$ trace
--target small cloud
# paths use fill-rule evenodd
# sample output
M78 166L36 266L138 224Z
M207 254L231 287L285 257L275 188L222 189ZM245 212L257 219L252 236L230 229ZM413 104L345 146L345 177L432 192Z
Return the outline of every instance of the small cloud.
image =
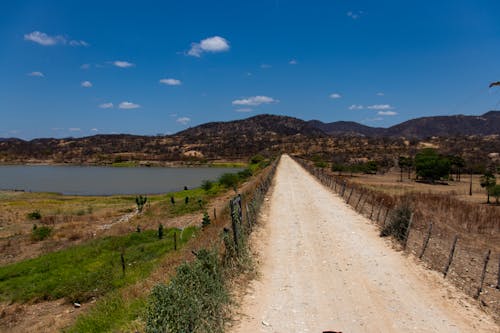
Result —
M137 104L131 102L125 101L119 104L119 106L120 109L133 109L140 108L141 106Z
M390 110L394 109L394 107L388 104L377 104L375 105L371 105L367 107L367 109L374 110Z
M298 63L299 62L295 59L291 59L288 63L291 65L297 65Z
M232 104L235 105L254 106L258 106L262 104L266 104L277 103L280 101L271 97L265 96L252 96L254 97L242 98L244 99L239 99L232 101Z
M81 86L85 88L89 88L93 86L93 84L89 81L83 81L82 83L81 81Z
M45 46L51 46L59 44L74 46L84 46L86 47L90 45L82 40L72 40L68 41L65 37L60 35L52 36L42 32L38 31L34 31L24 35L24 40L31 41L40 45Z
M397 112L391 111L381 111L377 112L378 115L383 116L394 116L398 114Z
M210 53L215 53L228 51L230 49L229 42L225 38L218 36L214 36L201 40L200 42L191 44L191 49L187 53L187 55L197 57L201 57L202 54L207 52Z
M89 45L90 44L82 40L70 40L69 43L70 46L81 46L88 47Z
M352 104L354 105L349 106L349 108L347 109L352 110L363 110L364 108L364 106L362 105Z
M28 76L39 77L45 77L45 76L42 72L38 71L35 71L27 74Z
M348 11L346 15L354 20L357 20L363 13L363 11Z
M251 108L240 108L235 110L236 112L245 113L251 112L254 110Z
M91 65L89 64L83 64L80 66L80 70L81 69L85 70L90 69Z
M261 64L260 67L262 69L267 69L272 68L272 65L268 64Z
M109 102L110 103L104 103L99 105L99 108L105 109L109 109L114 107L113 103Z
M97 132L100 131L96 128L93 128L89 131L93 132Z
M363 120L363 122L372 122L381 121L384 119L381 117L376 117L372 118L368 118Z
M159 80L160 83L163 84L171 86L177 86L182 84L182 82L180 80L172 78L167 78Z
M77 128L76 127L72 128L68 128L68 131L73 132L80 132L81 130L81 128Z
M377 94L376 92L376 96L384 96L386 95L382 92L378 92Z
M48 34L38 31L34 31L32 32L24 35L24 40L31 41L40 45L45 46L52 46L58 44L63 44L67 41L64 37L60 36L49 36Z
M339 99L343 96L341 94L337 93L333 93L328 96L332 99Z
M135 66L135 64L125 61L118 60L111 63L113 64L113 65L120 68L127 68Z
M177 119L176 122L181 124L184 125L186 125L192 120L188 117L181 117Z

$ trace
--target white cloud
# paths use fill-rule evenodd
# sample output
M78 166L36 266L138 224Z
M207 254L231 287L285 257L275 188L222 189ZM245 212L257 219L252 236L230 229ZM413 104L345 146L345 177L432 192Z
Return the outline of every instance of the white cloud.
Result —
M378 96L382 96L386 95L382 92L379 92L375 94Z
M82 40L70 40L69 43L69 45L74 46L81 46L88 47L89 45L88 43Z
M104 103L99 105L100 108L105 109L109 109L114 107L113 103L109 102L108 103Z
M358 11L354 12L352 11L348 11L346 15L354 20L358 19L363 13L363 11Z
M295 59L291 59L289 62L290 65L294 65L298 64L298 61Z
M89 81L83 81L82 83L81 81L81 86L85 88L89 88L93 86L93 84Z
M113 65L120 68L128 68L136 65L133 65L135 64L125 61L118 60L111 63L113 64Z
M341 94L337 93L333 93L328 96L332 99L339 99L343 96Z
M171 86L177 86L182 84L182 82L180 80L172 78L167 78L159 80L160 83Z
M81 130L81 128L69 128L68 130L71 132L80 132Z
M201 40L200 42L191 44L191 49L186 53L191 56L200 57L203 53L207 52L211 53L224 52L230 50L229 42L225 38L218 36L214 36Z
M89 64L82 64L80 67L80 68L85 70L90 68L92 66Z
M176 122L177 122L183 125L186 125L192 120L188 117L181 117L176 120Z
M66 42L65 38L61 36L50 36L45 33L38 31L34 31L32 32L24 35L24 40L26 40L31 41L44 46L50 46Z
M119 103L119 108L122 109L133 109L140 108L141 106L137 104L130 102L126 101Z
M260 67L262 69L267 69L272 68L272 65L268 64L261 64Z
M377 104L375 105L371 105L367 107L367 109L374 110L391 110L395 108L388 104Z
M39 71L35 71L27 74L28 76L41 77L45 77L43 73Z
M86 47L90 45L82 40L72 40L68 41L65 37L60 35L52 36L42 32L38 31L34 31L24 35L24 40L32 41L40 45L47 46L51 46L59 44L63 44L64 45L68 44L71 46L84 46Z
M254 110L251 108L241 108L234 110L237 112L245 113L249 112L251 112Z
M89 131L93 132L97 132L100 131L96 128L93 128Z
M254 97L242 98L244 99L239 99L232 101L232 104L235 105L254 106L257 106L262 104L266 104L277 103L280 101L271 97L265 96L252 96Z
M347 109L352 110L363 110L364 108L364 106L362 105L352 104L354 105L349 106L349 108Z
M381 111L377 112L378 115L385 116L393 116L398 114L397 112L391 111Z

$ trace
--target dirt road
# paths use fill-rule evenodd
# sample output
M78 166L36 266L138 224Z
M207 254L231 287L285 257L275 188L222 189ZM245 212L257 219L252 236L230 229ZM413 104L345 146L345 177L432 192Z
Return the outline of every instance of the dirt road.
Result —
M379 237L376 229L369 221L352 210L336 195L320 184L288 156L283 156L277 171L274 188L270 194L268 205L263 212L263 227L257 231L258 239L256 246L260 252L260 278L252 282L242 304L241 319L233 328L232 332L321 332L325 331L358 332L500 332L499 327L487 316L464 296L445 281L437 273L428 271L400 253L390 248L389 242Z

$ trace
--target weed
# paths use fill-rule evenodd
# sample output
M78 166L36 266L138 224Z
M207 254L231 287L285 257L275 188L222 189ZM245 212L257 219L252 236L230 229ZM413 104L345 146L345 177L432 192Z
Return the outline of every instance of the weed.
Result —
M391 236L395 237L398 241L403 242L406 236L412 213L412 209L408 200L403 200L394 210L391 215L390 221L387 225L382 228L380 235L382 237Z
M52 232L52 228L45 226L39 227L35 224L34 223L32 230L32 234L31 236L32 240L36 241L40 241L45 239L50 236Z
M33 220L39 220L43 217L42 216L39 210L36 210L27 214L28 219Z

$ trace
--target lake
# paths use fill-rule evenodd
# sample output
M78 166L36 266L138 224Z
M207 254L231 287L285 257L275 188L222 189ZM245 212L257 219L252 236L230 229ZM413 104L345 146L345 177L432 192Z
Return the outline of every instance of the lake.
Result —
M224 173L241 171L241 168L220 168L198 167L186 168L152 167L123 168L84 166L38 166L0 166L0 189L7 190L20 190L36 192L54 192L73 195L102 195L125 194L156 194L181 190L186 186L191 188L200 186L203 180L215 180Z

